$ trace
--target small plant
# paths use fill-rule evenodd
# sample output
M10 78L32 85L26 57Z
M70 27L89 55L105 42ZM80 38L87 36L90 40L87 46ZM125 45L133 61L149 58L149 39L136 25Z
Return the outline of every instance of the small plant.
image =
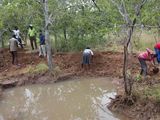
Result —
M135 77L136 82L137 81L141 81L142 80L142 76L139 74L138 73Z

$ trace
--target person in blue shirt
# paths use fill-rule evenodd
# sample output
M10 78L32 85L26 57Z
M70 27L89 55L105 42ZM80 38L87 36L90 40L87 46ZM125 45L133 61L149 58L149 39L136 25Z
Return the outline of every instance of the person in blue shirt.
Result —
M42 30L40 30L39 38L40 42L39 40L40 44L39 51L39 57L46 57L46 48L45 41L45 37L42 32Z

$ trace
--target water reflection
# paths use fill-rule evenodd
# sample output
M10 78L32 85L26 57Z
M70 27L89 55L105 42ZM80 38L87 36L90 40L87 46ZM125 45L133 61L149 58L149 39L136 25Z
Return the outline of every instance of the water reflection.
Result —
M106 80L108 78L101 78L99 79L86 79L70 81L58 83L51 85L36 85L28 86L17 88L12 89L5 92L4 100L0 102L0 120L9 120L13 119L20 120L120 120L120 116L119 118L117 118L108 110L106 106L110 101L109 97L114 97L116 94L114 87L110 81L110 79Z

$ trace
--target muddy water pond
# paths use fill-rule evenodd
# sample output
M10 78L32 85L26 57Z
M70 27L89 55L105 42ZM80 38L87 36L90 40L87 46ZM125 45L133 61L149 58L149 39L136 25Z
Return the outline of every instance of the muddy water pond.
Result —
M110 78L82 78L73 80L46 85L34 85L19 87L8 89L4 91L3 98L0 102L0 120L128 120L124 116L118 115L108 110L106 106L110 101L109 97L115 98L114 97L116 94L116 88L112 83Z

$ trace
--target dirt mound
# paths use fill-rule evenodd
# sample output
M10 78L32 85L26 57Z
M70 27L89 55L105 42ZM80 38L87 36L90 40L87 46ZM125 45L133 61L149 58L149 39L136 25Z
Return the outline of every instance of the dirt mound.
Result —
M63 74L64 73L71 73L77 75L83 76L87 75L92 76L105 76L122 77L123 61L123 54L119 52L95 52L94 54L93 63L92 61L90 70L87 71L81 68L82 58L82 53L78 52L79 53L58 53L54 55L53 60L55 65L59 67ZM11 64L11 56L8 50L6 48L1 55L3 56L3 64L0 68L0 75L5 76L6 76L10 73L15 73L12 75L16 76L20 74L28 65L34 66L40 63L40 62L44 62L47 63L46 60L47 59L39 58L38 56L38 52L32 53L28 53L27 51L23 50L19 50L18 55L18 61L20 65L20 67L16 67ZM130 60L133 63L132 68L132 73L136 73L140 70L136 69L140 67L138 67L138 62L136 57L135 57ZM131 64L130 67L131 69Z
M55 64L57 64L60 68L66 72L73 72L77 74L78 75L83 75L87 74L99 76L114 76L118 77L122 76L123 60L123 55L122 53L114 52L95 52L95 54L93 58L93 63L91 63L91 67L89 71L85 71L85 70L81 68L82 57L82 53L75 53L57 54L55 57ZM133 71L134 73L137 72L138 64L136 59L131 60L134 62L136 67L133 68Z

